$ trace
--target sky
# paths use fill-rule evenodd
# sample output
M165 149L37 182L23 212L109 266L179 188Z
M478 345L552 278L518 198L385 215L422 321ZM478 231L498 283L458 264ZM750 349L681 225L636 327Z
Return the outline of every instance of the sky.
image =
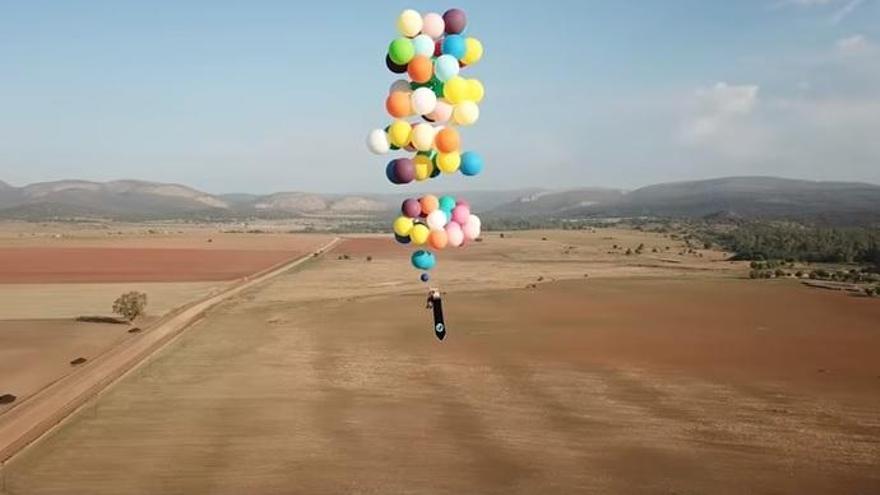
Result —
M482 0L450 4L422 1L317 2L261 1L0 0L0 179L14 185L73 178L104 181L125 178L184 183L213 193L294 190L322 192L394 192L383 173L387 157L369 154L364 143L369 130L389 124L383 101L395 76L384 67L387 45L396 35L396 18L405 7L428 13L456 6L468 12L468 34L483 41L484 58L462 74L480 79L487 90L478 124L461 130L464 148L479 151L487 162L484 173L474 178L446 177L443 190L600 186L631 189L652 183L726 176L759 175L880 183L880 0L640 0L505 2Z

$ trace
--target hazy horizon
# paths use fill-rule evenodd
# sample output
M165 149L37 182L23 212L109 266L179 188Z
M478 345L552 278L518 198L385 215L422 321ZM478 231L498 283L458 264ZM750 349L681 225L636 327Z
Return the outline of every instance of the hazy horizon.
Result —
M647 5L635 2L562 2L552 5L457 1L473 21L470 34L483 40L487 55L468 72L484 82L487 92L480 124L466 133L464 147L481 151L487 159L486 173L471 182L453 176L429 188L448 190L505 190L534 187L553 189L592 186L631 190L648 184L731 176L773 176L880 184L880 0L756 0L724 3L681 0ZM154 3L78 1L59 4L38 1L0 6L0 176L11 185L66 179L105 181L128 178L185 184L210 193L298 191L398 193L383 177L384 157L370 155L363 144L368 130L387 124L382 97L395 77L383 67L384 48L395 35L393 20L402 9L444 10L446 3L396 1L299 5L273 1L245 5L221 2Z

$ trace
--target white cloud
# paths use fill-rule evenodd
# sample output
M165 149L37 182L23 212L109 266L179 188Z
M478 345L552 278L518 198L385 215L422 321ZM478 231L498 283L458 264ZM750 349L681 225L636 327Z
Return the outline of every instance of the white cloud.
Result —
M868 52L872 48L872 44L870 42L864 35L858 34L839 39L836 43L836 47L839 52L846 55L851 55Z
M698 144L709 140L733 126L736 122L752 113L758 102L759 87L755 85L730 85L724 82L720 82L709 88L701 88L695 93L692 111L684 126L682 136L687 143Z
M864 3L864 0L851 0L841 8L832 16L831 21L835 24L840 22L854 11L860 6Z

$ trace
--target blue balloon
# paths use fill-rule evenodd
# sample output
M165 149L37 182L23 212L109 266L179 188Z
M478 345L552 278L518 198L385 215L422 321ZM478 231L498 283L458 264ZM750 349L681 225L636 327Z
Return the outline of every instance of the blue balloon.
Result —
M456 34L447 35L444 40L442 46L442 50L443 54L448 54L453 56L457 59L463 58L466 52L466 46L465 39L463 36Z
M456 201L454 197L446 195L439 197L439 208L447 213L447 217L450 217L452 211L456 205Z
M449 54L445 54L438 57L437 58L434 63L434 71L438 80L445 82L459 74L460 68L458 59L453 55Z
M397 242L401 244L408 244L411 242L411 238L408 236L399 236L399 235L395 233L394 235Z
M475 152L469 151L461 154L461 159L460 170L463 175L470 176L478 175L483 170L484 162L481 156Z
M430 277L428 273L422 273L420 277L421 281L424 282L428 282L430 279Z
M429 251L423 250L418 250L413 253L411 259L412 265L416 268L422 270L429 270L435 266L436 260L434 254Z
M396 175L395 170L395 161L397 160L392 160L387 164L386 169L386 176L390 182L394 184L398 184L400 183Z

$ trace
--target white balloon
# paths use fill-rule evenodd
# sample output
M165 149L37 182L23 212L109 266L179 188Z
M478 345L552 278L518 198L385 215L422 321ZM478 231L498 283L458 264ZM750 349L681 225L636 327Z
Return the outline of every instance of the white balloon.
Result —
M398 91L407 93L411 93L412 91L410 84L407 80L403 79L398 79L392 83L389 89L389 94Z
M381 129L375 129L368 134L367 141L367 146L372 153L381 155L386 154L390 151L390 143L387 135L385 131Z
M432 230L439 230L444 228L448 221L447 215L443 210L437 209L430 213L427 217L427 223L428 227Z
M412 39L412 43L414 47L416 55L422 55L430 58L434 55L435 45L434 40L426 34L421 34Z
M436 133L434 127L427 123L421 123L414 126L411 137L411 144L419 151L430 151L433 146Z
M429 114L434 111L437 105L437 98L435 93L430 89L426 87L416 88L411 95L411 102L413 110L416 114L421 115Z
M471 101L466 101L455 105L453 113L453 120L458 124L464 126L469 126L474 124L479 118L480 111L478 105Z
M468 222L461 227L467 240L473 240L479 237L481 232L481 222L479 218L474 215L470 215Z

